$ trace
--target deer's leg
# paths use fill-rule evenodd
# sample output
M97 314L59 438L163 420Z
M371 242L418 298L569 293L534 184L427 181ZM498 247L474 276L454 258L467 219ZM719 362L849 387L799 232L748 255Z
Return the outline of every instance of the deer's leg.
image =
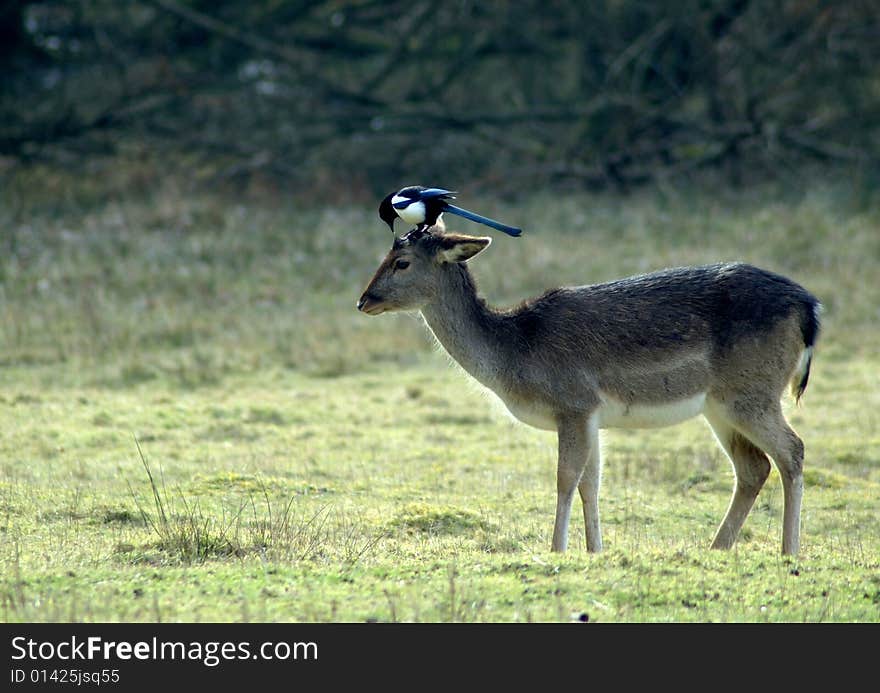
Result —
M790 427L782 414L781 409L777 407L775 411L768 412L767 416L758 421L754 422L742 431L753 443L767 452L773 459L780 473L783 489L783 519L782 554L796 555L799 549L800 517L803 492L803 472L804 446L802 441Z
M598 435L598 424L597 419L594 415L587 423L587 461L578 486L578 490L582 501L585 526L586 545L588 552L599 552L603 549L600 524L598 500L601 477L601 456Z
M762 401L760 395L755 394L725 407L731 424L750 442L771 457L780 473L783 487L784 510L783 515L782 554L796 555L799 549L800 517L803 492L803 472L804 446L801 440L788 424L782 412L779 401Z
M711 547L717 549L728 549L733 546L761 488L769 475L770 465L766 455L741 434L720 415L708 412L704 414L718 441L733 465L736 479L734 491L727 511L715 535Z
M572 501L585 469L589 455L588 417L576 414L559 416L557 421L558 435L557 498L556 515L551 550L562 552L566 550L568 541L568 533Z

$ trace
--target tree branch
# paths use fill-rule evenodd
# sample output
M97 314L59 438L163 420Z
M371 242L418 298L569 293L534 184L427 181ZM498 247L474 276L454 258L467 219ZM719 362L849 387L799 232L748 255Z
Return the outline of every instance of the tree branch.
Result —
M196 10L179 4L173 0L144 0L147 2L203 29L250 48L259 53L274 57L296 69L299 79L329 96L346 100L374 107L385 106L383 102L362 91L354 91L332 83L313 74L304 74L302 67L302 56L286 47L275 43L253 33L244 31Z

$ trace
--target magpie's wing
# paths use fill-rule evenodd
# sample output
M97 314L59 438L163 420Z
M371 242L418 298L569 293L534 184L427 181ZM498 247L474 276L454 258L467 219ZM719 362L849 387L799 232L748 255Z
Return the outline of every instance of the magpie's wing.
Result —
M438 188L426 188L419 191L419 195L420 199L429 199L434 198L449 199L453 199L457 192Z

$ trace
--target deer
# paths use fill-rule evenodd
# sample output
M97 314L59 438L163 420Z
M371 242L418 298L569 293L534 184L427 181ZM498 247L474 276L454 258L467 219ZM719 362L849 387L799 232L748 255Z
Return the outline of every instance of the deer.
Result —
M668 427L702 414L734 470L735 484L729 505L710 546L716 549L731 549L771 469L770 457L779 472L783 490L782 554L795 556L799 551L803 477L804 445L783 414L782 399L788 386L798 405L807 385L820 325L820 300L789 278L742 262L671 268L594 285L554 288L507 309L492 308L479 292L468 262L490 245L492 238L447 231L442 223L397 237L357 302L357 310L371 316L394 311L419 312L433 337L472 379L496 394L513 417L526 425L557 433L556 507L551 552L567 551L571 510L576 489L582 502L587 552L599 552L603 548L599 510L601 469L599 429Z

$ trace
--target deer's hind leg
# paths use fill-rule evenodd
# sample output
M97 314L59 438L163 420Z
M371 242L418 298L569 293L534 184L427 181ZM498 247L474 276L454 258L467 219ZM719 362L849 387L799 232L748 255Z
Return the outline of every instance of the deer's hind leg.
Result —
M804 444L791 428L783 415L780 402L755 394L750 397L744 397L724 406L723 412L708 412L706 418L715 417L728 424L750 444L748 455L749 459L758 460L752 447L770 456L778 469L782 480L784 508L783 513L782 554L796 555L799 549L800 517L803 492L803 472ZM753 462L751 468L756 470L761 463ZM739 480L740 469L734 461ZM747 458L744 452L740 458ZM732 507L736 501L736 491Z
M775 411L769 412L762 419L744 424L741 430L749 440L767 452L773 459L780 473L783 489L784 505L783 520L782 554L796 555L799 549L800 519L804 483L803 476L804 444L788 424L781 412L781 408L777 406Z
M711 547L717 549L728 549L733 546L754 503L770 472L770 464L766 454L754 445L725 420L716 414L706 413L705 416L719 443L734 467L736 480L733 494L725 516L717 530Z

